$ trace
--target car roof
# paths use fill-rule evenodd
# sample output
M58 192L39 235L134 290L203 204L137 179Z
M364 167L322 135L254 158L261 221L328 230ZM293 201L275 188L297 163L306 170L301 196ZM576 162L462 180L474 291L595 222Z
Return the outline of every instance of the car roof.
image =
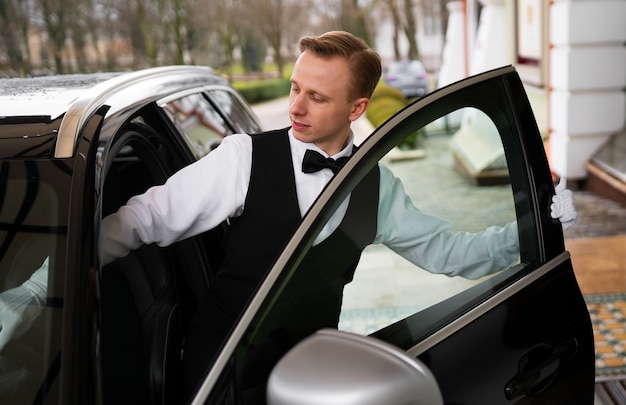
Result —
M49 121L62 117L57 137L55 157L72 157L79 133L89 118L103 106L107 106L111 113L149 103L179 92L205 86L229 86L228 80L214 73L208 66L177 65L145 69L131 72L60 75L28 78L0 79L0 124L5 120L26 119L37 122Z
M122 72L116 73L78 74L58 75L24 78L10 78L0 79L0 117L47 116L54 119L63 114L71 103L87 89L91 88L100 83L122 74Z

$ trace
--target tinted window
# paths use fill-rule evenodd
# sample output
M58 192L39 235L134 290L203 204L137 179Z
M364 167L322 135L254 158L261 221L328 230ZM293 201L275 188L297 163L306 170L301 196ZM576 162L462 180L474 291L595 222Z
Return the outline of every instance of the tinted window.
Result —
M381 162L403 185L404 190L415 206L425 214L424 223L416 226L426 226L430 216L445 220L453 233L474 233L483 231L490 227L501 227L516 220L515 207L503 146L496 126L482 111L466 107L428 125L387 154ZM371 245L365 249L355 273L354 279L345 289L339 328L362 334L368 334L407 316L429 307L488 279L490 275L474 279L437 273L435 257L442 253L437 241L433 241L433 246L423 251L430 258L425 258L423 266L415 265L405 258L402 251L397 254L385 245ZM442 258L450 261L449 267L480 259L468 251L460 253L461 260L447 254ZM475 278L470 264L467 276ZM464 129L458 128L461 120L465 121ZM431 263L434 273L426 270ZM448 272L445 263L441 271ZM501 266L496 270L504 270L508 266Z
M225 114L227 118L232 124L235 133L254 133L262 131L255 119L239 97L231 91L221 89L219 90L211 90L206 93L215 106Z
M11 321L6 312L7 307L24 312L25 318L32 321L22 323L0 354L0 403L33 403L48 373L51 382L57 376L53 364L59 353L65 273L64 255L67 230L67 213L71 165L61 161L16 161L3 163L0 169L0 293L3 322ZM28 279L36 282L36 290L44 289L44 296L34 300L21 286Z
M163 105L164 109L175 124L184 135L184 138L190 149L196 158L200 158L208 153L220 143L222 138L232 133L226 121L222 116L202 94L193 94L188 96L175 100Z

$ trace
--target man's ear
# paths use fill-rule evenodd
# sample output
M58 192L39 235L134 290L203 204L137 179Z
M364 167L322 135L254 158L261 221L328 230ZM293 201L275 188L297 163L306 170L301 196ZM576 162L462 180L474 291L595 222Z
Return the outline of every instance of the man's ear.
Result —
M350 121L355 121L362 116L365 112L369 103L369 98L362 97L364 98L359 98L354 101L353 103L353 107L349 117Z

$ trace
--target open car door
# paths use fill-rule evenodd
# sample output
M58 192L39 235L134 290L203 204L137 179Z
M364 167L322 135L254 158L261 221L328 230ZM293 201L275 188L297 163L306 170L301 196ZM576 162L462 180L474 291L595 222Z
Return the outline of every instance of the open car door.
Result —
M429 94L398 113L366 139L345 166L326 187L275 264L227 342L198 393L195 403L263 403L269 395L272 404L290 403L296 394L300 403L375 403L345 399L366 397L373 383L364 371L381 366L379 387L385 394L384 404L405 403L395 378L385 380L385 362L364 363L363 350L346 350L346 345L356 347L371 339L374 352L392 347L417 364L416 386L433 388L423 391L426 403L428 395L439 392L444 404L593 403L594 377L594 350L591 322L565 246L561 224L549 215L554 188L541 136L520 79L512 66L477 75ZM354 273L340 276L345 283L336 324L319 320L316 308L323 309L314 297L298 294L302 285L329 282L300 274L318 235L349 195L353 197L372 169L379 167L379 189L403 190L409 198L399 205L413 204L423 215L423 220L410 225L422 238L417 247L400 244L407 226L381 230L398 206L378 206L377 237L384 231L392 242L367 246ZM429 228L440 219L447 224L449 234L478 234L493 250L516 249L516 260L509 263L494 263L486 274L480 253L472 246L447 250L445 242L428 242ZM325 328L338 328L345 338L329 339ZM341 262L342 250L338 246L328 263ZM417 143L425 155L402 149ZM319 394L310 402L303 399L312 392ZM291 303L312 300L308 307ZM373 220L364 216L355 226ZM324 353L334 353L327 361L321 360ZM345 231L348 239L360 230ZM341 363L342 373L332 373Z

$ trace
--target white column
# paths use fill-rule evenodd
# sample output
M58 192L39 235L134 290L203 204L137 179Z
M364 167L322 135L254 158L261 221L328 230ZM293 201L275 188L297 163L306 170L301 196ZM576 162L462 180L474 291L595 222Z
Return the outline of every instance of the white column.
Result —
M470 66L470 74L472 75L503 66L511 64L513 60L512 44L514 43L512 36L512 29L510 23L510 19L507 15L504 5L505 0L478 0L484 6L481 12L480 19Z
M449 14L444 46L442 56L442 64L439 71L437 79L437 87L440 88L465 78L467 74L464 24L463 5L463 1L453 1L446 4Z
M586 178L585 164L602 145L614 134L622 130L626 119L626 46L626 0L578 0L574 1L555 1L550 8L550 85L552 89L549 100L550 116L550 156L552 169L557 175L575 179Z
M453 136L451 140L451 148L456 160L464 167L465 171L476 179L490 172L494 173L506 168L506 163L503 158L504 154L499 134L485 115L473 109L463 110L459 129ZM513 46L512 34L513 26L508 18L504 4L506 0L479 0L484 7L481 11L478 29L470 66L470 74L474 75L485 71L512 64L513 54L512 50Z

